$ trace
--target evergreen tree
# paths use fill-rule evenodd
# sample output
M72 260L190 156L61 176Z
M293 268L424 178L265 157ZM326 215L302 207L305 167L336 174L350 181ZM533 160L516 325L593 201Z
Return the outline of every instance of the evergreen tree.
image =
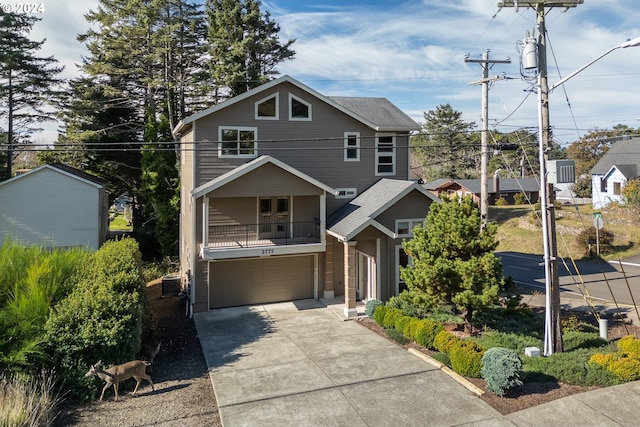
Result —
M32 41L27 37L38 18L25 14L6 13L0 9L0 37L2 44L0 51L0 118L7 121L6 136L7 145L5 177L10 178L12 174L12 163L15 157L14 145L18 142L28 142L29 135L37 129L33 128L33 124L54 119L53 114L44 108L51 103L56 94L55 87L60 81L55 77L64 69L54 65L58 62L52 57L42 57L36 56L36 52L42 47L44 41Z
M206 9L209 28L208 37L210 46L209 53L211 57L210 70L211 77L219 92L218 97L231 97L236 96L268 81L277 71L275 67L285 60L293 58L295 52L289 48L296 41L292 39L284 43L280 42L278 35L280 28L278 24L272 21L268 12L262 14L260 10L261 2L257 0L206 0Z
M501 262L493 253L498 244L496 239L497 225L492 221L483 228L478 206L469 195L461 199L443 199L442 203L432 204L423 227L413 228L414 238L403 242L403 248L412 261L411 265L401 269L401 277L407 284L410 291L422 296L432 304L453 304L464 312L466 328L470 329L473 312L489 307L498 302L499 294L505 285Z
M422 126L420 133L411 139L412 152L417 159L418 166L422 168L422 176L425 181L429 181L440 178L450 178L455 179L466 178L474 176L476 167L479 163L479 137L475 138L469 133L476 123L463 121L461 112L455 110L448 104L438 106L435 110L424 113L425 122Z

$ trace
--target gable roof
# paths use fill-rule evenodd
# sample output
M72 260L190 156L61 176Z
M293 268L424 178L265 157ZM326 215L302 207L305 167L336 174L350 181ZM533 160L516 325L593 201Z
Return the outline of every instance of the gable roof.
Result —
M19 179L23 179L36 174L43 170L50 170L78 180L99 188L102 188L106 186L106 181L75 168L61 164L46 164L38 167L25 173L4 181L0 182L0 186L13 182Z
M636 138L625 139L615 142L593 167L590 172L593 175L604 175L608 173L613 165L621 166L626 165L635 165L640 164L640 138L636 137Z
M499 192L504 193L525 191L526 192L534 192L540 190L540 184L537 178L520 178L516 179L512 178L499 178ZM428 190L439 190L445 188L454 183L456 183L475 194L481 194L481 179L439 179L430 183L424 184L424 188ZM494 193L492 180L488 180L488 193Z
M278 85L287 82L323 101L378 132L390 131L408 131L419 130L420 126L416 122L385 98L334 97L328 97L303 84L290 76L285 75L239 95L187 117L180 121L173 130L173 135L178 135L193 122L262 92L267 91Z
M375 220L376 217L412 191L418 191L435 202L440 200L424 189L420 185L412 181L398 180L383 178L348 203L344 205L330 216L327 221L327 232L334 237L347 241L351 239L368 226L373 226L391 238L395 238L395 233Z
M627 180L637 178L640 174L640 164L622 164L620 165L614 164L605 175L607 177L609 176L617 169Z
M249 162L245 163L214 179L192 190L191 194L197 199L223 186L248 173L255 170L268 163L272 164L313 185L331 194L337 194L336 190L277 159L268 155L263 155Z

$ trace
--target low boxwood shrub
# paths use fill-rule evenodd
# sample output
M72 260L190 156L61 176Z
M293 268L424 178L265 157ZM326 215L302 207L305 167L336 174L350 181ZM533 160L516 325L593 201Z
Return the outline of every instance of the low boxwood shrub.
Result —
M384 319L386 315L387 310L388 310L387 306L383 305L377 306L373 313L373 318L376 323L380 326L384 326Z
M403 335L409 340L411 341L415 341L415 337L418 326L420 323L420 319L413 317L411 317L409 321L404 324L402 331Z
M369 317L369 318L373 318L373 313L374 315L375 310L378 306L382 305L382 301L375 299L371 299L366 302L365 309L365 315Z
M395 328L395 324L398 319L404 315L402 311L398 309L391 308L387 308L387 309L383 322L383 326L386 328Z
M395 329L404 335L404 330L405 328L414 318L410 316L405 316L403 315L396 319L396 320L393 326ZM406 338L410 339L412 338L408 337Z
M451 361L451 367L454 371L463 376L475 378L482 378L482 359L485 349L473 341L461 341L456 345L452 346L449 354Z
M444 330L444 328L441 323L428 319L421 319L418 324L414 335L414 339L418 345L431 349L434 349L434 342L436 335L440 332Z
M481 373L486 382L487 389L499 396L504 396L508 390L523 384L521 377L522 375L522 362L517 353L511 349L499 347L492 347L485 352L482 358L482 368Z
M435 350L445 353L449 353L452 347L457 344L461 340L457 337L448 331L442 330L435 336L434 340L434 344Z

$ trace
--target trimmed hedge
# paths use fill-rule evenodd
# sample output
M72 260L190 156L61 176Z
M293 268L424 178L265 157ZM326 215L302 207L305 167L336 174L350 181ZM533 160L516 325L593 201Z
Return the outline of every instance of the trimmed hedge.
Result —
M435 350L444 353L449 353L453 347L458 344L461 340L450 332L443 329L436 335L433 343Z
M391 308L387 308L385 316L383 322L383 326L386 328L395 328L395 324L398 319L404 315L402 311L398 309Z
M451 347L449 354L451 362L451 368L457 373L463 376L475 378L482 378L482 359L484 355L485 349L473 341L466 341L460 340L459 342Z
M386 315L387 310L388 310L387 306L383 305L379 305L374 311L373 316L374 321L380 326L384 326L384 319Z
M421 319L418 324L414 335L414 339L418 345L420 345L430 349L435 349L434 345L434 341L437 334L444 330L444 327L438 322L433 321L429 319Z

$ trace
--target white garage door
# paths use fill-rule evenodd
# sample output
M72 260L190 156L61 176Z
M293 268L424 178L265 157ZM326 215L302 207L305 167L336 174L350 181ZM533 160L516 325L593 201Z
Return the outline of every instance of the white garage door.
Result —
M311 298L315 298L315 271L316 255L274 257L210 262L209 267L210 298L211 308L216 308L286 301Z

